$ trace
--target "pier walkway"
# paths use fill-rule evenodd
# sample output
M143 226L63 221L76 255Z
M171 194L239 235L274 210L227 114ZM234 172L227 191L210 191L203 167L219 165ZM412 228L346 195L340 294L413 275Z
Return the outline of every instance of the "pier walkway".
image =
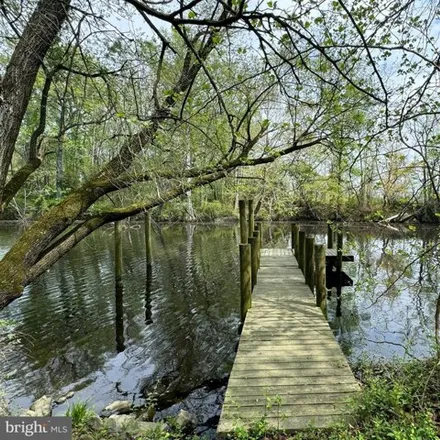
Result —
M348 416L347 401L359 388L345 357L320 308L316 306L314 296L306 283L291 249L262 249L258 281L252 293L252 306L247 312L235 360L227 388L225 399L217 432L221 434L229 433L238 425L250 425L264 417L271 426L281 431L289 432L312 427L326 427Z

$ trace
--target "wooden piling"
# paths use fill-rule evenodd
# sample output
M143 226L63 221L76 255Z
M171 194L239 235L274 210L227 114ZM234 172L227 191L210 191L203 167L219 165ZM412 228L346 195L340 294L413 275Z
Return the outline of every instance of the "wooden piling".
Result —
M327 246L330 250L331 249L333 248L334 234L333 227L332 223L328 222L327 225Z
M120 221L116 221L114 224L115 246L115 280L116 284L120 284L122 281L122 234L121 236L122 229L122 225Z
M256 239L257 253L257 266L258 270L260 268L261 252L261 235L260 224L256 224L255 226L256 230L254 232L254 236L257 240Z
M299 231L298 253L298 255L297 259L299 268L304 272L304 263L305 243L305 232L303 231Z
M253 237L253 233L255 228L254 221L254 204L253 200L248 200L248 237Z
M338 227L337 238L337 258L336 267L339 274L342 270L342 266L343 248L343 234L342 230Z
M326 275L326 252L325 245L315 245L315 275L316 297L316 305L321 308L325 316L327 316L327 304Z
M263 223L261 222L257 222L256 225L256 229L259 230L260 234L259 235L259 240L260 254L263 247Z
M294 224L293 227L293 233L294 247L293 247L295 254L295 256L298 255L299 243L299 226L296 224Z
M305 248L306 248L305 255L305 279L306 283L310 288L313 293L314 289L314 237L306 237Z
M252 280L251 255L251 244L239 244L240 254L240 275L241 297L241 321L244 322L245 317L248 310L251 306Z
M244 200L239 200L239 205L240 227L240 243L243 244L247 244L248 232L246 218L246 201Z
M256 245L257 238L253 236L248 238L248 243L250 244L251 250L251 265L252 271L251 269L252 274L251 279L252 277L252 285L251 283L252 289L253 289L257 282L258 258L257 260L257 243Z
M148 210L145 214L144 222L145 236L146 258L146 265L148 266L152 264L152 250L151 229L151 214Z

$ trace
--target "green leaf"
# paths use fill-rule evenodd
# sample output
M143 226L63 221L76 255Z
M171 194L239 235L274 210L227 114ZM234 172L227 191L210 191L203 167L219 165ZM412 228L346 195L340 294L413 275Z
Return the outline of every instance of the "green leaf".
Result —
M188 14L188 18L191 19L193 19L197 17L197 13L194 11L190 10Z
M268 119L264 119L261 123L261 125L263 129L267 129L269 127L270 121Z

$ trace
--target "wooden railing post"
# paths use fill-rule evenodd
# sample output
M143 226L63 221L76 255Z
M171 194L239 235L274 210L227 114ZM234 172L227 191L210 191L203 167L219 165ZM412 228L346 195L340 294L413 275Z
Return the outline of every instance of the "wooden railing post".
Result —
M296 246L295 227L296 227L295 223L291 223L291 249L293 249L294 250Z
M259 223L255 225L256 230L254 232L254 236L257 240L256 239L257 253L257 266L258 270L260 268L261 258L261 226Z
M240 243L245 244L247 244L248 231L246 221L246 201L244 200L239 200L239 205L240 227Z
M303 231L299 231L299 237L298 254L297 259L299 268L304 272L304 268L305 240L305 232Z
M244 322L245 317L248 310L251 306L252 280L251 255L251 245L242 243L239 245L240 253L240 275L241 297L241 321Z
M313 293L314 289L314 237L306 237L306 248L305 275L305 279L306 283L310 288Z
M254 209L253 200L248 200L248 237L252 237L253 236L254 228L255 228L254 221Z
M327 225L327 247L330 249L334 248L333 247L334 235L333 226L331 222L328 222Z
M299 226L296 224L294 224L293 234L294 246L293 250L294 248L295 255L298 255L299 243Z
M121 233L122 229L122 225L120 221L116 221L114 224L115 246L115 280L116 284L120 284L122 281L122 238Z
M251 285L252 289L252 291L257 282L257 266L258 262L257 258L256 237L253 236L248 238L248 243L250 244L251 250L251 277L252 281Z
M151 215L149 211L148 210L145 214L144 223L145 235L146 257L146 265L148 266L152 264L152 251L151 230Z
M257 225L256 227L260 232L259 239L260 237L259 247L260 245L260 252L263 246L263 223L261 221L255 224Z
M321 308L325 316L327 315L327 304L326 275L326 252L325 245L315 245L315 274L316 296L316 305Z

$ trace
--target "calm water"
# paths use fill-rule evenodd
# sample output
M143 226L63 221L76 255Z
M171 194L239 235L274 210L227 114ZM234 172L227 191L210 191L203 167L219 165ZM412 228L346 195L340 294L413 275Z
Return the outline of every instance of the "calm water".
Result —
M1 354L0 377L12 404L25 407L43 394L57 395L60 391L76 390L75 399L89 400L98 411L115 399L128 399L140 404L143 400L143 389L157 394L160 407L165 408L178 401L183 401L158 414L164 416L184 406L198 414L200 425L214 422L222 401L222 381L231 369L237 340L239 297L237 232L233 226L201 226L185 225L156 227L153 242L155 260L150 274L146 274L142 230L134 224L124 231L124 285L122 290L115 291L113 275L113 232L111 228L96 232L78 246L26 290L23 296L0 313L0 318L13 321L7 330L0 333ZM438 249L430 250L439 239L439 229L424 228L412 233L358 227L350 229L346 249L355 256L355 263L344 263L344 270L354 281L354 286L343 288L340 300L334 292L329 301L329 322L348 357L352 360L360 357L427 356L434 345L440 312L439 269L440 255ZM289 243L289 225L278 224L265 229L264 242L271 247L286 247ZM19 231L16 227L0 226L0 257L12 245ZM326 225L306 225L323 243ZM55 414L66 411L66 404L56 408Z

